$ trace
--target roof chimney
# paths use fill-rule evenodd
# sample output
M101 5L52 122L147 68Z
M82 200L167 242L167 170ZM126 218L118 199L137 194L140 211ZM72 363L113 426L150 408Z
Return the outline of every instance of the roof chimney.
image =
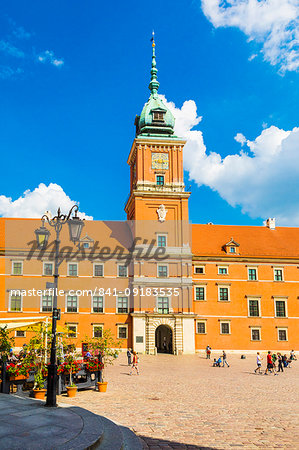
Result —
M268 218L266 221L266 225L270 230L274 230L275 228L275 218Z

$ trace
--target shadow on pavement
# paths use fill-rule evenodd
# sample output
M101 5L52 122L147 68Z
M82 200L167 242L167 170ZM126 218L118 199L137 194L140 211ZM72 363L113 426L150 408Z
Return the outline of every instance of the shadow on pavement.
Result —
M140 439L144 450L147 449L166 449L166 448L178 450L196 450L194 449L203 450L216 450L216 448L214 447L209 447L191 444L185 444L180 442L168 440L166 439L156 439L154 438L141 435L137 435Z

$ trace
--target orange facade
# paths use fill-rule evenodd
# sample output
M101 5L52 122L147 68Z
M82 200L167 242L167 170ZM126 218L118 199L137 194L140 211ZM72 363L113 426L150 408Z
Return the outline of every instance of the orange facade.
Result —
M69 241L67 227L63 228L61 235L61 255L63 261L60 267L58 307L61 311L60 325L69 327L79 346L86 336L90 337L104 328L109 328L120 341L123 349L131 347L137 351L152 354L159 350L177 354L203 350L208 344L214 349L249 351L273 349L285 351L298 348L299 320L299 228L276 228L273 218L263 227L222 226L218 225L190 225L188 211L189 192L184 189L183 156L185 141L174 135L174 117L157 93L158 88L155 47L153 42L150 96L141 113L135 120L136 134L127 162L130 167L130 193L125 207L127 222L86 221L80 241L79 250ZM0 323L10 323L19 318L24 323L38 318L50 320L53 303L52 295L43 293L47 282L53 281L53 239L42 253L35 247L34 230L40 226L40 220L0 218ZM29 331L26 336L16 337L16 346L20 347L31 336ZM22 291L20 295L15 294L16 289ZM32 295L31 290L41 291Z

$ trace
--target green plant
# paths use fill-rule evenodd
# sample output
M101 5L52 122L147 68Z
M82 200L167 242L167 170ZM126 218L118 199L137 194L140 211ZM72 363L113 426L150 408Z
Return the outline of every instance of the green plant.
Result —
M14 338L10 337L9 335L9 331L6 325L4 328L0 327L0 355L3 362L7 360L10 352L10 348L14 347Z
M69 373L70 378L68 387L69 386L72 387L76 386L73 382L73 380L72 375L78 372L80 369L79 363L76 361L76 357L78 356L80 356L75 353L70 353L65 356L65 361L63 365L64 366L64 370L68 372L66 373Z
M102 381L104 381L104 370L105 366L113 364L115 360L118 356L120 352L120 348L121 344L120 341L116 340L113 334L110 329L104 329L101 337L94 337L91 339L85 337L84 342L88 343L88 347L92 350L93 355L102 355L102 361L103 365L102 370Z
M26 366L23 365L25 364L20 363L14 364L16 363L10 363L6 368L7 373L11 376L15 376L17 377L21 375L26 377L27 379L28 375L28 370Z
M45 380L43 376L41 371L38 371L34 376L34 389L38 389L39 390L44 389L44 386Z

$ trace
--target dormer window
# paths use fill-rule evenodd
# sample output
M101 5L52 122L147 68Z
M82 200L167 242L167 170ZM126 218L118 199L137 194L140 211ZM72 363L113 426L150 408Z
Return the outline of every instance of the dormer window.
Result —
M159 111L153 111L153 121L156 122L164 122L164 116L165 112Z
M86 234L84 238L80 239L80 247L84 249L90 249L92 248L94 244L94 240L91 238Z
M229 242L228 242L223 246L223 250L227 253L232 255L235 254L239 254L239 250L240 244L233 240L235 239L231 238Z

